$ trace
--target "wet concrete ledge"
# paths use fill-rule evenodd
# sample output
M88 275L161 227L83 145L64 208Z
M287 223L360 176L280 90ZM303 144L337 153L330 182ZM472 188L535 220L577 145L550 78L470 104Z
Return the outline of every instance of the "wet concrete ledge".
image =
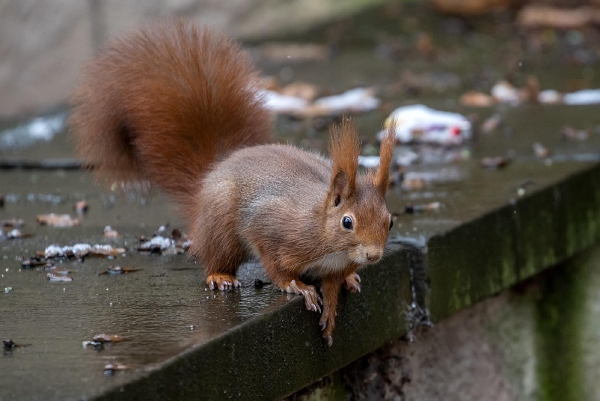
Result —
M427 318L422 312L429 310L433 324L446 317L576 254L600 240L600 163L576 171L556 182L495 210L428 239L420 250L415 242L407 244L392 238L390 244L392 251L381 264L362 269L363 291L358 295L343 293L333 347L327 348L319 336L317 315L303 310L300 298L289 302L232 329L203 345L190 349L123 385L114 388L95 398L99 400L151 399L274 399L291 393L342 367L391 340L406 334L411 327Z

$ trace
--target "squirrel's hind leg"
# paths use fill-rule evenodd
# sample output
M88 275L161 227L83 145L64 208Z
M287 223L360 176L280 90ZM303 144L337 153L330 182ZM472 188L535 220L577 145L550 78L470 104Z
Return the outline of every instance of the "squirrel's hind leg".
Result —
M239 238L235 229L235 221L231 218L236 214L227 209L227 205L219 205L220 201L216 200L202 211L209 209L205 214L195 216L191 228L191 234L192 244L190 248L192 255L203 264L207 274L206 283L210 289L218 289L224 291L241 287L241 283L236 279L236 273L239 266L248 259L248 253L245 246Z
M241 287L241 283L237 280L236 275L237 269L247 257L240 244L240 247L232 247L228 249L224 249L220 252L208 252L199 257L205 267L207 274L206 283L210 289L218 289L222 291L230 290Z

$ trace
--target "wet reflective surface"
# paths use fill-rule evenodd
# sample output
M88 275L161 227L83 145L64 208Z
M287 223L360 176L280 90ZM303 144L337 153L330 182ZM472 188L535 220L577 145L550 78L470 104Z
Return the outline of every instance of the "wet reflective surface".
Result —
M90 173L75 171L0 171L0 193L5 194L5 206L0 209L0 219L21 218L27 222L21 231L36 235L30 239L17 239L0 242L0 336L32 345L3 352L0 358L0 399L76 399L93 396L126 382L191 348L203 344L252 318L265 315L297 297L283 294L271 285L255 288L255 280L270 281L259 264L244 265L238 273L243 286L240 290L224 293L206 289L203 270L184 255L141 254L134 250L138 243L135 236L152 234L159 226L169 223L169 228L185 228L185 222L178 218L164 196L120 196L94 184ZM390 189L388 197L389 210L400 214L391 233L393 237L419 242L457 226L597 163L600 159L599 106L560 106L529 104L493 109L470 109L456 105L456 91L440 96L421 96L418 101L435 108L477 115L476 127L497 110L503 117L503 126L491 134L476 134L472 142L457 152L465 157L458 161L445 161L450 150L430 149L422 158L425 162L407 167L407 172L423 176L424 186L417 190ZM292 67L295 78L342 88L381 82L399 70L394 63L374 57L373 50L341 49L338 57L330 61ZM56 265L74 270L72 283L50 283L43 269L21 269L18 258L31 256L51 244L72 245L80 242L110 244L128 248L126 255L112 259L87 257L84 262L69 260ZM28 147L0 150L0 157L24 157L29 158L72 157L72 147L66 135L60 133L50 142L40 142ZM326 133L280 118L276 125L278 140L291 142L304 147L323 149ZM90 209L81 226L70 228L41 227L35 221L36 215L50 212L74 214L74 204L80 200L87 200ZM367 145L376 147L375 136L388 112L377 111L355 118ZM82 343L101 333L122 335L126 341L104 345L102 350L82 347ZM564 125L590 130L587 141L568 141L561 138L560 129ZM508 166L498 170L482 169L479 160L487 156L504 156L511 160ZM405 205L441 202L441 210L404 215ZM112 265L144 269L134 273L118 275L98 275ZM103 373L104 365L117 362L130 365L133 369L108 376ZM553 151L549 160L538 159L531 148L536 141ZM107 224L115 228L123 237L106 240L101 233ZM395 95L384 100L396 106L418 100ZM552 78L547 82L559 82L561 71L557 67ZM279 72L274 66L266 66L267 72ZM420 62L433 69L435 64Z

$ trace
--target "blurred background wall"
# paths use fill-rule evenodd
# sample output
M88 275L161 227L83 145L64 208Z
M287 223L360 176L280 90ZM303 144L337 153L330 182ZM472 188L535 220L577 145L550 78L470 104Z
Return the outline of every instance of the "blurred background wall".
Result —
M31 113L65 102L75 85L81 64L92 56L95 50L107 39L134 27L141 21L154 19L169 15L190 17L202 23L216 27L242 40L271 38L305 30L315 25L342 16L352 14L368 7L383 3L418 1L428 2L434 11L463 16L468 16L520 7L527 3L539 3L570 7L590 3L600 3L600 0L225 0L40 0L0 0L0 116Z
M150 0L142 1L128 0L0 0L0 116L35 112L65 101L76 84L79 68L106 39L133 28L141 21L154 19L169 15L190 17L202 23L216 27L235 37L242 39L257 39L301 30L334 17L354 12L368 6L390 0Z

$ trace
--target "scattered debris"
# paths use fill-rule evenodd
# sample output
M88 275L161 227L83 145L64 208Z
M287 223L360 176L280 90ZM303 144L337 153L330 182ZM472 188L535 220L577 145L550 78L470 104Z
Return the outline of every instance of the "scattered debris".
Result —
M378 166L380 162L380 157L378 156L365 156L359 155L358 160L359 165L364 167L367 168L374 168Z
M306 100L302 98L288 95L283 95L271 90L261 90L261 96L263 97L264 105L266 108L277 114L292 115L302 115L308 108L310 103Z
M355 88L338 95L319 98L311 102L301 97L286 95L269 90L265 90L259 91L264 100L265 107L278 114L287 115L297 117L316 117L339 116L348 113L354 113L371 111L379 107L380 100L374 96L374 89L370 88Z
M563 126L560 131L562 138L569 140L586 141L589 137L589 132L586 130L580 130L570 126Z
M413 214L422 212L427 211L437 211L441 209L442 205L440 202L434 202L430 203L421 205L416 205L408 204L405 206L404 213L407 214Z
M3 340L3 346L4 350L13 350L14 348L25 347L32 345L30 344L21 344L15 343L10 339L7 339Z
M49 271L53 271L51 272L55 275L61 275L65 276L72 273L76 273L78 271L64 268L57 268L55 265L49 264L45 266L44 270Z
M590 25L597 25L600 21L600 10L589 7L567 8L561 8L540 4L538 5L532 4L522 8L519 12L516 19L516 23L525 28L553 28L566 30L571 29L578 29Z
M549 149L542 144L538 142L537 142L533 144L533 150L536 156L541 159L545 159L549 157L551 153Z
M463 106L472 107L490 107L496 105L496 100L491 96L482 92L470 91L463 94L460 98L460 102Z
M25 234L20 231L20 230L15 228L5 233L4 234L1 230L0 233L0 240L4 239L8 240L22 238L30 238L34 236L34 234Z
M25 260L21 262L21 267L27 269L28 269L40 266L54 266L46 261L46 260L39 257L32 257L32 258Z
M499 103L506 103L512 105L517 105L526 102L538 102L540 95L540 85L537 77L531 75L527 77L524 87L517 88L507 81L503 80L499 81L490 89L491 96L481 92L471 91L467 92L461 96L460 101L462 105L473 107L489 107ZM546 92L544 96L548 95Z
M13 289L13 287L5 287L4 290L5 293L10 293Z
M11 228L18 228L23 226L24 225L24 221L25 220L12 218L13 219L0 220L0 227Z
M568 105L589 105L596 104L600 103L600 89L586 89L578 91L564 94L563 98L563 102Z
M69 257L81 258L89 255L104 256L117 256L126 252L126 249L122 248L115 248L110 245L102 245L98 244L94 245L86 244L74 244L76 245L63 247L56 245L51 245L47 247L43 253L43 256L47 259L59 257L71 258Z
M81 224L81 219L72 217L67 214L60 215L53 213L49 213L51 214L38 215L36 219L42 225L47 225L55 227L71 227L76 226Z
M538 93L538 101L539 103L548 104L558 104L563 102L563 95L559 92L555 90L544 90Z
M403 148L401 147L395 160L395 164L398 166L408 166L413 164L417 162L421 159L421 156L417 153L409 149Z
M138 251L148 251L154 253L159 253L170 248L175 247L175 241L172 239L158 235L154 237L149 240L144 242L138 247Z
M497 83L492 87L491 91L491 95L497 102L513 104L514 105L521 103L521 97L518 89L508 82L503 80Z
M254 283L254 287L257 289L259 289L265 286L265 285L269 285L271 284L270 282L266 282L260 279L255 279Z
M105 334L104 333L93 336L93 341L104 342L120 342L124 340L123 336L111 334Z
M398 83L384 88L385 92L392 95L399 92L416 93L431 91L437 93L442 93L451 89L458 89L461 85L461 79L457 74L444 72L430 72L416 73L408 69L405 69L401 71Z
M83 215L87 213L88 212L89 206L87 202L85 201L78 201L75 206L76 212L79 215Z
M495 113L483 122L480 129L481 133L486 134L488 134L496 130L502 125L503 121L502 117L499 113Z
M86 349L89 345L90 346L95 350L100 350L104 349L104 343L100 341L83 341L82 343L82 347Z
M395 133L396 137L400 142L405 143L417 142L424 143L433 143L441 145L458 145L471 138L471 125L470 121L460 114L435 110L422 105L412 105L398 108L391 113L384 123L385 130L395 121ZM380 139L383 135L383 131L378 134Z
M402 190L409 191L413 191L420 190L426 187L426 182L423 178L417 177L406 177L406 174L401 181L401 186Z
M260 54L262 57L271 61L282 62L306 62L324 60L329 58L331 53L329 47L325 45L310 43L305 44L297 43L268 43L261 46L260 50Z
M322 90L316 85L303 82L296 82L285 86L285 87L277 89L276 92L284 96L288 96L296 98L304 99L308 102L312 102L321 94Z
M103 236L106 238L119 238L120 236L120 234L110 226L105 226L104 230L103 231Z
M149 239L142 236L137 238L142 242L137 250L141 252L145 252L156 253L165 255L172 254L180 254L185 253L191 244L186 235L177 229L174 229L171 234L171 238L160 235L156 235Z
M514 6L514 2L510 0L476 0L478 1L470 0L433 0L432 3L436 10L441 13L446 14L460 16L464 17L480 15L486 13L504 11Z
M115 363L113 364L109 364L105 365L103 372L106 375L112 375L117 371L122 371L131 369L131 367L127 365L119 363Z
M0 148L9 148L29 146L40 140L46 141L50 141L55 135L63 130L67 116L67 112L61 112L56 114L44 117L35 118L28 123L12 128L0 132Z
M374 96L375 94L373 88L355 88L347 91L341 94L337 95L319 98L314 101L314 106L317 111L323 111L323 113L318 113L316 114L335 115L340 115L349 112L364 112L376 109L380 104L380 100Z
M119 266L109 266L106 271L104 271L98 274L98 275L109 274L123 274L135 272L143 270L144 269L138 268L123 268Z
M73 278L69 276L61 275L56 275L52 273L47 273L47 278L48 278L50 282L69 282L73 281Z
M480 165L485 168L492 169L499 169L504 167L508 165L509 163L509 159L499 156L495 156L497 157L485 157L480 160Z

